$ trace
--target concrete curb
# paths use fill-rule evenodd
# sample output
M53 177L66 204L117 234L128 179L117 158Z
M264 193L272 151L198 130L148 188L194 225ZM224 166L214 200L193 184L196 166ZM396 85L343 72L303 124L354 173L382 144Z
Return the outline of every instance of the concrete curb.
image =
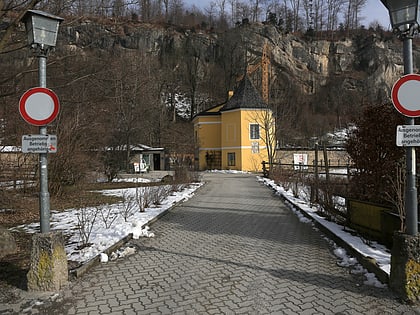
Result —
M69 270L69 278L72 279L78 278L82 276L91 269L100 263L100 253L98 255L87 261L80 266L73 269ZM113 252L117 250L133 239L133 234L131 233L125 237L102 252L109 256ZM140 227L144 228L154 223L174 208L181 204L186 200L182 199L172 205L167 209L163 211L155 217L151 219ZM205 181L199 188L197 188L195 192L199 191L206 183Z
M366 256L361 253L343 239L334 233L325 226L320 223L307 213L300 208L299 205L288 199L284 195L279 195L282 199L290 203L307 218L309 219L314 223L316 227L341 247L342 247L347 251L353 256L357 258L358 262L371 273L374 273L379 280L383 283L389 284L389 275L379 267L375 259L371 257Z

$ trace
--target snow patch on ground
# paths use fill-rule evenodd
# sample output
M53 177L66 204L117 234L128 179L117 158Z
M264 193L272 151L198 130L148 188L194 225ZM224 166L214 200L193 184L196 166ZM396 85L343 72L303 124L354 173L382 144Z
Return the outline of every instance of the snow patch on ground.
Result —
M135 211L126 221L121 213L125 210L122 203L107 205L103 213L96 213L98 209L91 207L80 209L68 209L62 212L55 211L51 211L50 227L52 231L60 231L66 236L67 240L65 246L68 260L83 263L88 261L101 254L107 249L132 233L134 238L145 237L153 237L154 233L149 230L147 224L177 203L191 198L197 189L203 185L203 183L194 183L180 191L174 192L163 200L160 205L146 208L144 212ZM85 232L89 233L88 246L82 246L80 232L80 223L82 215L89 216L95 222L85 222L85 224L91 224L91 226L87 226ZM105 190L101 193L108 195L131 197L135 197L136 193L140 193L134 188L128 188L126 189ZM39 232L39 222L27 225L23 225L11 228L17 230L22 230L28 233L35 233ZM101 256L101 259L106 260L106 256Z

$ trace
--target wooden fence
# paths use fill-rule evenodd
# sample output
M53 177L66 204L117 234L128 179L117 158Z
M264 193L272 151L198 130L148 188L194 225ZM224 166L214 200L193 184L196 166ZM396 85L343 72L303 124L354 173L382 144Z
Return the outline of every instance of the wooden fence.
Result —
M5 167L0 170L0 189L22 189L26 190L27 188L34 187L37 183L37 168L33 166L22 166L20 167Z
M351 163L331 165L326 146L323 149L323 160L319 159L318 149L316 148L314 156L313 164L295 163L272 163L270 167L266 161L262 161L263 175L268 177L270 174L276 176L279 172L280 176L284 176L284 172L288 172L289 178L295 186L293 191L297 192L297 187L299 182L306 186L310 187L310 202L322 204L323 208L333 216L343 218L343 220L347 220L347 214L335 207L333 200L334 196L345 197L348 192L348 182L352 174L351 169L355 167Z
M318 164L308 164L282 163L272 163L273 170L270 169L268 162L263 161L262 163L263 175L268 178L270 171L274 171L277 169L288 169L300 174L313 174L315 179L319 179L321 175L324 177L328 183L330 176L338 176L348 179L351 175L352 177L351 170L353 166L349 164L343 165L329 165L329 163Z

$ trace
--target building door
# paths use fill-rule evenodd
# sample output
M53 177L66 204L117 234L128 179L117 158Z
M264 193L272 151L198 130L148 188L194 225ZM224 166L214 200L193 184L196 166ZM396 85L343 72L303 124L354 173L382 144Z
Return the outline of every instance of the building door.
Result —
M153 162L154 170L158 171L161 170L160 155L161 154L153 154Z

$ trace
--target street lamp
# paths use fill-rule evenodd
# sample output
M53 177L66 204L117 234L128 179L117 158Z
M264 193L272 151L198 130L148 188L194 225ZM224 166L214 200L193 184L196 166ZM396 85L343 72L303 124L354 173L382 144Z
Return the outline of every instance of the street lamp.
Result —
M418 303L418 274L415 270L420 269L420 262L412 257L418 257L418 244L420 244L420 236L418 233L418 208L416 178L416 161L415 146L406 147L406 176L405 195L406 233L394 233L391 255L391 269L389 281L390 287L399 294L403 299L414 303ZM388 10L394 32L403 42L404 75L408 75L413 73L412 41L415 32L419 30L419 0L380 0ZM415 115L406 115L406 125L415 125Z
M407 0L381 0L384 5L388 9L392 25L394 30L396 29L400 31L407 31L407 25L412 26L419 26L419 1Z
M63 19L45 12L37 10L28 10L23 17L22 20L25 24L28 39L28 43L35 52L39 60L39 86L45 88L46 88L46 63L48 51L51 47L55 47L59 25L63 20ZM40 209L40 223L41 233L48 233L50 230L50 196L48 190L47 153L40 153L39 156L40 182L40 195L39 199ZM39 133L42 135L47 135L47 126L39 126Z
M28 38L28 43L34 48L39 45L42 49L46 49L49 47L54 47L56 43L59 25L63 20L61 17L58 17L42 11L36 10L28 10L25 14L22 20L24 21Z
M412 42L413 34L418 30L419 24L419 0L380 0L388 10L392 26L394 31L403 42L404 74L413 74ZM418 232L418 210L416 180L416 162L415 147L406 147L406 177L405 200L406 224L407 230L407 234L415 236ZM407 117L406 123L409 125L415 125L414 117Z

